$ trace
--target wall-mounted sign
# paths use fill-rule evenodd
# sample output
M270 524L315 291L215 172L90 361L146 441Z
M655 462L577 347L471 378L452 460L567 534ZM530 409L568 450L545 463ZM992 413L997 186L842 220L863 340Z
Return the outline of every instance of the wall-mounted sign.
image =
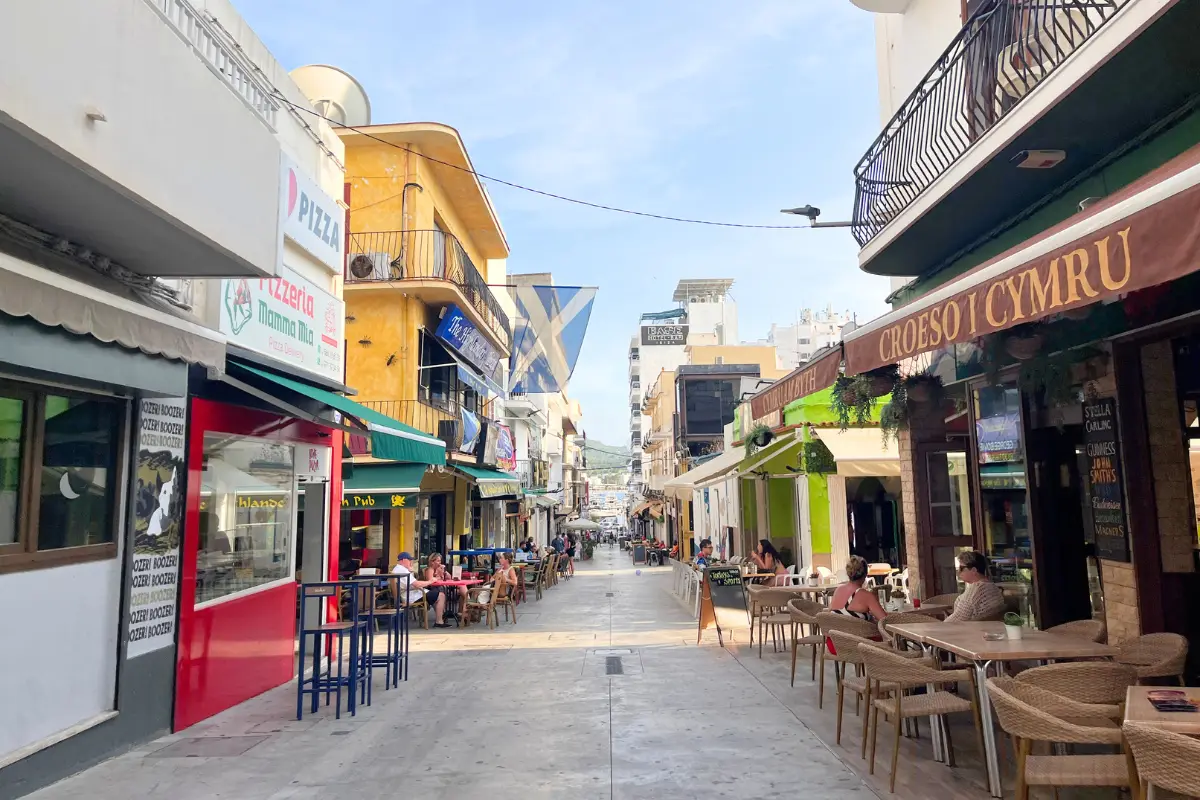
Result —
M483 499L488 499L511 495L516 495L520 493L520 488L519 481L515 480L509 480L500 479L496 480L479 481L476 485L476 490L479 497Z
M365 545L367 549L374 550L383 550L384 527L381 523L374 525L368 525L366 530Z
M341 506L344 510L399 509L407 508L415 504L416 494L398 494L386 492L374 492L370 491L356 492L346 491L343 495Z
M281 155L280 215L282 236L291 239L333 271L341 274L343 266L343 223L345 219L345 210L286 155Z
M781 411L787 404L833 385L840 372L842 357L842 348L838 347L801 366L751 398L750 403L750 414L755 418L761 418L775 411Z
M497 438L497 447L496 460L499 467L506 471L514 471L516 467L516 452L515 443L512 431L508 426L496 424Z
M435 332L436 337L450 345L453 349L485 375L495 375L501 359L500 353L456 305L452 304L446 307L445 312Z
M1111 397L1086 401L1083 405L1085 454L1090 476L1090 502L1097 558L1126 562L1131 561L1127 531L1121 464L1121 454L1117 424L1115 402Z
M641 346L672 345L682 345L686 344L689 326L685 325L649 325L641 327Z
M343 378L343 349L345 314L343 302L286 267L281 267L281 277L273 279L231 279L222 281L219 330L234 344L271 357L296 368L339 381Z
M304 445L294 447L294 472L298 481L317 482L328 480L329 472L330 448L317 445Z

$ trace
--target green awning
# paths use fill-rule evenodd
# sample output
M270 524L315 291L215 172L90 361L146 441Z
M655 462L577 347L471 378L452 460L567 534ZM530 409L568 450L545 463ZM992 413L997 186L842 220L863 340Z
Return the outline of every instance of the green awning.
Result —
M358 465L352 476L344 481L342 507L346 510L407 508L411 506L420 490L421 481L426 469L425 464L374 464Z
M370 433L372 456L382 460L434 465L445 465L445 444L440 440L340 395L264 370L239 363L236 367L289 390L319 402L331 408L361 420Z
M455 468L475 481L477 490L481 498L487 499L521 494L520 481L519 477L502 471L464 465L454 464Z

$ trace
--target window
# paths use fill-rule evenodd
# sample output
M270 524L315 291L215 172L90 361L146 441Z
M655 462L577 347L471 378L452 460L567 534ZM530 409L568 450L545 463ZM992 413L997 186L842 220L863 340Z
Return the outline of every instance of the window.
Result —
M684 401L686 416L686 426L685 435L710 434L721 434L725 424L731 422L736 404L735 390L733 382L726 380L694 380L684 383Z
M200 604L292 577L292 551L296 503L296 483L293 446L266 440L232 436L222 433L206 433L204 443L204 466L201 481L201 501L195 603Z
M65 391L44 392L31 385L0 381L0 570L116 556L117 490L122 485L118 455L123 451L126 402L120 399Z

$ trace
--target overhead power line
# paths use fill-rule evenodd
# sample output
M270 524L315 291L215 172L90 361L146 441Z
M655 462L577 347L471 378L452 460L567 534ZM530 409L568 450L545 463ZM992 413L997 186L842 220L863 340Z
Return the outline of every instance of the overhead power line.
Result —
M473 169L448 162L378 137L361 128L342 124L298 103L294 103L279 93L274 97L296 110L322 119L334 126L353 131L382 144L398 149L432 162L473 175L477 178L526 192L574 204L601 210L648 218L681 223L711 226L748 229L799 230L809 229L809 225L767 225L724 222L672 216L639 211L582 200L535 188L481 173Z

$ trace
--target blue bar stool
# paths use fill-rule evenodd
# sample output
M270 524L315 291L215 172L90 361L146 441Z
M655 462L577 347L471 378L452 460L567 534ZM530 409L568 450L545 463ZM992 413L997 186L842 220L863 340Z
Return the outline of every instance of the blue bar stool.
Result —
M385 690L398 686L400 680L408 680L407 668L409 636L409 627L407 609L407 599L412 579L411 575L403 577L399 576L382 575L371 579L371 589L369 597L373 611L373 617L370 622L370 629L374 634L377 624L382 624L386 635L383 653L372 650L368 660L370 668L375 669L382 667L385 671ZM380 588L390 587L394 599L393 608L380 608L377 602ZM360 601L360 616L366 617L365 595Z
M324 694L326 707L330 702L331 695L336 695L335 718L340 719L343 686L348 689L347 709L352 716L356 715L359 690L366 691L366 677L362 655L363 648L370 646L363 636L368 627L360 618L355 581L331 581L299 584L299 650L297 662L297 719L302 719L304 695L311 695L310 713L317 713L320 695ZM304 678L307 642L312 638L312 671L310 677ZM340 617L334 621L325 621L326 605L331 600ZM316 604L317 613L313 624L306 623L306 610ZM328 649L330 657L325 669L321 670L321 656ZM345 594L349 607L343 612L341 603ZM348 654L349 664L344 663Z

